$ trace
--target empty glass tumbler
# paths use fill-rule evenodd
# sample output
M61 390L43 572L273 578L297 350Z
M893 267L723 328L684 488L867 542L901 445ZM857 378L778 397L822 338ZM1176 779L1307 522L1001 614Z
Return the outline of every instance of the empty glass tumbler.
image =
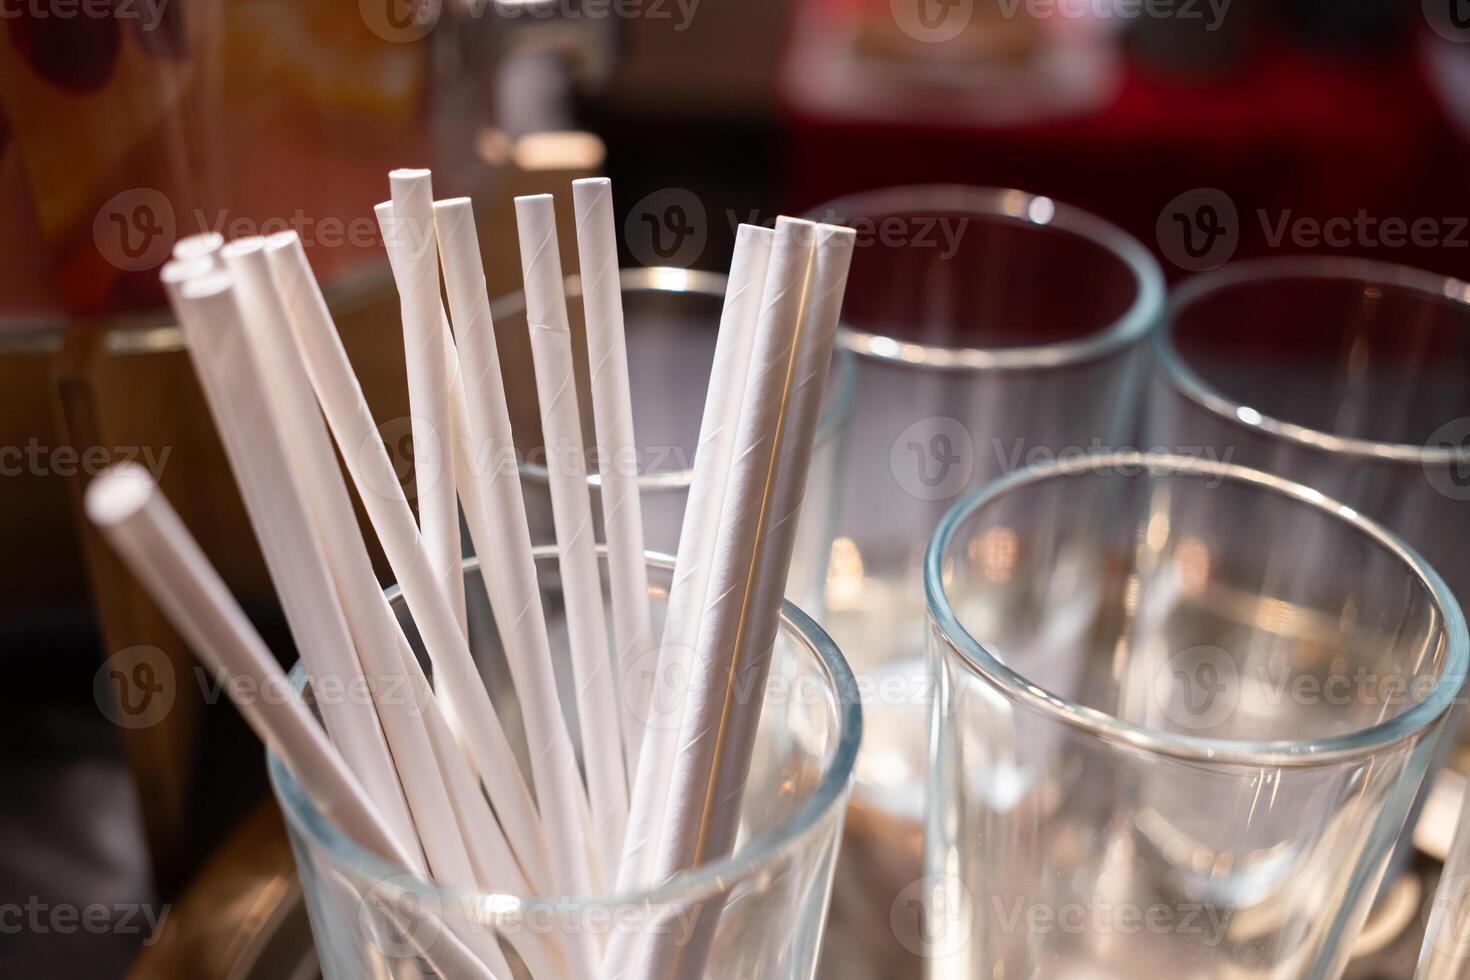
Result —
M932 677L924 662L923 549L942 515L956 500L989 480L1035 461L1132 446L1138 419L1142 340L1162 314L1164 289L1158 266L1139 243L1097 217L1022 191L949 186L884 189L838 200L809 211L809 218L850 225L858 233L838 344L856 358L857 390L835 484L835 531L824 597L808 606L843 648L860 680L867 727L836 898L829 975L853 978L909 976L917 969L910 937L893 935L889 913L921 871L921 833Z
M1470 597L1470 552L1462 545L1470 529L1470 315L1470 283L1400 266L1346 258L1288 257L1239 262L1187 281L1171 295L1166 328L1153 337L1155 378L1148 423L1149 443L1267 470L1308 485L1371 516L1404 537L1443 575L1462 601Z
M1154 376L1147 424L1150 444L1266 470L1306 484L1378 520L1402 536L1444 577L1463 605L1470 596L1470 554L1461 544L1470 530L1470 384L1470 285L1445 276L1356 258L1290 256L1240 262L1187 281L1171 294L1165 328L1153 336ZM1412 834L1406 832L1396 867L1403 869L1412 857ZM1454 762L1448 742L1440 758Z
M589 936L601 947L616 930L669 929L674 942L709 942L703 977L810 980L816 969L861 722L853 678L836 647L805 614L785 604L749 779L742 805L740 838L733 856L678 876L657 890L620 896L536 896L465 892L432 884L389 866L345 835L313 802L274 754L269 759L269 775L285 816L324 976L329 980L428 976L438 922L471 945L496 940L516 974L503 980L557 980L573 974L557 966L559 943ZM465 573L471 625L471 647L523 766L527 752L517 701L476 563L469 561ZM555 548L543 547L536 554L557 673L568 679L566 626ZM672 569L669 561L649 558L650 597L657 626L663 618ZM392 590L393 605L421 657L420 642L400 597Z
M651 267L621 270L621 278L645 543L650 551L675 554L690 486L726 284L723 274L678 268ZM829 375L823 411L810 464L806 494L787 592L803 608L810 608L824 581L831 538L831 500L844 427L851 409L854 376L852 355L838 351ZM557 458L539 447L540 424L534 389L528 381L512 408L518 438L531 448L522 469L535 540L554 541L546 466ZM526 324L523 294L513 293L496 300L491 311L501 343L525 345ZM584 444L592 447L595 439L589 390L579 361L579 394ZM580 277L566 279L566 294L574 335L581 335L583 319ZM596 459L589 454L589 480L594 508L600 522L600 486Z
M929 547L925 568L931 655L940 674L925 879L919 892L930 977L1029 980L1131 980L1148 976L1216 978L1335 978L1346 963L1466 671L1468 635L1460 609L1440 577L1392 532L1316 491L1257 470L1180 456L1121 453L1031 467L990 484L948 513Z

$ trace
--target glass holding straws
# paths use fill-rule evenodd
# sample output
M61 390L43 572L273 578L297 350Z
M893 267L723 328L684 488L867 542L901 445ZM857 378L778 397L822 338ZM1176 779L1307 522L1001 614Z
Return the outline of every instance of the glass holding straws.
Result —
M1030 468L994 482L948 514L930 546L925 569L932 653L941 678L927 856L925 935L932 978L998 977L1055 980L1185 976L1199 980L1245 976L1336 977L1346 963L1465 675L1468 637L1459 607L1439 576L1391 532L1315 491L1259 471L1176 456L1128 453Z
M680 915L658 927L676 930L675 941L693 934L696 915L718 917L708 964L708 975L733 978L805 980L815 970L853 763L862 727L853 677L835 646L809 618L787 603L777 641L772 674L781 682L769 684L741 819L741 842L732 858L692 871L645 895L555 898L471 893L427 882L392 868L357 845L313 803L289 771L272 754L269 774L282 808L299 868L324 974L328 979L415 975L435 920L444 920L457 935L490 937L515 954L513 969L540 954L554 958L560 938L593 935L604 944L613 930L648 928L652 910L675 908ZM465 572L473 649L502 718L517 718L520 711L476 562L470 561ZM568 647L555 545L536 549L537 564L555 656L564 658ZM662 621L672 569L670 561L649 559L650 594L656 621ZM388 594L416 650L421 644L396 587ZM523 766L528 746L519 744Z
M960 495L1026 462L1130 444L1136 420L1140 341L1162 313L1163 277L1140 244L1096 217L1021 191L934 185L884 190L833 201L807 216L854 227L858 236L838 343L857 358L857 387L848 439L836 475L836 533L824 596L811 607L843 647L863 687L867 729L834 907L833 934L823 969L831 976L912 976L917 922L902 898L921 873L920 838L932 679L924 663L921 564L925 543L944 512Z

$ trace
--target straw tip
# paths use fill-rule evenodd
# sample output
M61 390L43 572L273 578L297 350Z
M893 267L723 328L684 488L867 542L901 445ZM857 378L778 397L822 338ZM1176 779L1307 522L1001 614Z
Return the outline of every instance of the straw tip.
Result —
M472 203L470 197L454 197L444 199L436 200L433 205L435 212L443 211L446 212L470 207Z
M607 177L586 177L572 180L572 187L576 190L580 189L593 190L605 190L611 187L611 180Z
M174 246L171 254L174 259L187 260L208 256L219 250L224 244L224 236L218 231L207 231L187 236L177 241Z
M818 235L816 223L810 220L786 216L781 216L776 219L774 230L774 240L797 244L804 248L809 248L815 245Z
M424 168L398 168L389 172L389 179L393 182L415 182L429 179L431 175L431 170Z
M526 207L537 207L553 203L554 198L552 194L548 193L541 193L530 195L522 195L514 197L514 202L517 208Z
M818 226L819 244L829 244L840 247L846 247L855 243L856 235L856 230L846 226L823 223Z
M373 209L375 213L380 219L386 216L392 216L394 205L391 200L387 200L374 205Z
M157 489L156 482L146 469L135 463L122 463L110 467L91 482L86 491L84 507L90 520L99 527L112 527L124 523L146 507Z
M736 239L737 243L745 243L756 240L764 239L768 240L774 238L774 229L768 226L744 223L737 226Z
M221 257L227 260L237 257L256 253L264 251L268 240L264 236L253 235L236 239L221 247L220 252Z
M175 258L166 263L160 271L160 281L166 285L181 284L213 272L217 267L211 255L197 255L189 258Z
M215 270L185 281L181 286L179 295L186 300L205 300L228 293L233 287L234 279L230 272Z
M266 239L266 246L268 253L299 246L300 242L299 234L293 230L286 230L269 235Z

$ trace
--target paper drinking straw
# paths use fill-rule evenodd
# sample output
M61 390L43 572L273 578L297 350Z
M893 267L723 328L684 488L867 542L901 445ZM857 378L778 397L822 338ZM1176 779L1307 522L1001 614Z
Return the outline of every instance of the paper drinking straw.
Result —
M745 617L748 587L757 561L765 498L787 390L814 241L812 222L781 218L776 227L741 414L694 661L690 695L686 707L666 816L670 817L658 865L658 881L699 862L702 839L699 832L714 760L718 757L717 737L724 711L733 657Z
M374 677L400 679L405 683L377 692L375 700L434 880L455 887L526 894L529 886L500 829L470 767L377 580L332 445L263 250L264 238L233 241L220 252L224 263L235 276L250 335L271 389L260 396L272 398L284 420L289 451L326 547L328 560L361 657ZM550 970L545 942L528 934L511 939L525 960Z
M560 708L534 563L527 569L505 563L523 547L526 560L531 561L530 540L505 410L507 467L501 467L494 445L482 442L482 427L469 409L470 390L478 401L484 394L481 389L492 380L503 410L505 402L497 359L493 376L479 370L467 381L456 345L446 329L446 356L452 364L451 415L453 432L452 456L465 517L482 562L480 579L490 601L522 712L547 848L548 866L553 888L561 895L593 895L584 846L583 820L587 819L587 804ZM595 980L597 960L595 938L583 930L556 936L568 963L556 973L580 980ZM474 241L473 270L480 276L479 303L485 306L484 331L491 330L477 245ZM488 477L496 482L500 495L493 501L486 493L481 446L487 451L492 465ZM446 279L452 289L464 286L464 269L445 261ZM511 488L518 507L515 516L505 513L503 498ZM436 202L436 224L441 220Z
M616 888L619 894L653 886L652 870L684 706L682 679L687 678L700 623L754 342L774 233L770 228L741 224L738 229L695 458L695 465L677 552L655 679L655 694L650 707L650 719L633 786L627 833ZM609 945L609 962L627 938L620 934Z
M448 720L473 761L501 823L534 892L547 894L546 845L531 796L497 713L438 581L375 423L296 234L287 231L268 238L267 253L323 413L399 583L434 666L435 689Z
M463 380L460 376L459 359L442 299L438 305L439 333L444 364L443 376L448 382L448 421L437 434L445 455L445 462L453 464L454 481L456 492L462 479L473 483L471 470L463 468L454 453L454 448L464 437L460 434L468 428L468 412L464 403ZM392 201L375 205L374 210L382 232L395 284L403 283L407 275L404 243L394 230L396 226ZM468 512L481 504L476 494L466 494L461 501ZM463 598L462 581L460 589L449 591L450 603ZM467 614L459 619L461 628L468 638ZM399 286L401 292L407 287Z
M207 274L219 268L213 256L196 256L190 258L169 260L160 270L160 280L164 287L171 306L176 305L178 289L183 283Z
M431 177L428 170L398 169L389 173L392 198L385 214L384 205L375 207L400 295L419 515L425 546L462 631L467 634L458 510L448 439L450 385L443 356L443 319L437 246L433 226Z
M527 316L546 451L555 530L566 599L566 613L580 729L595 842L604 881L613 880L623 838L627 811L626 775L619 734L617 695L609 654L600 575L598 569L573 366L573 355L557 241L553 200L550 195L515 197Z
M375 808L364 789L321 730L264 643L145 469L127 462L104 471L86 491L85 510L197 654L208 665L231 680L246 679L249 685L226 684L226 691L253 690L257 696L235 698L236 705L257 736L285 763L323 812L355 840L388 861L422 876L426 870L418 853L405 847ZM455 936L440 932L422 951L443 978L509 978L513 976L498 949L482 943L481 957L471 954Z
M574 180L572 186L592 398L601 483L602 514L607 550L613 626L614 662L618 670L624 752L628 774L635 772L647 722L652 683L635 668L641 657L652 652L654 643L650 611L638 473L637 445L634 430L617 247L610 180L600 177Z
M530 895L534 893L495 820L477 778L465 761L463 753L436 698L429 692L421 671L410 675L412 684L423 683L425 689L423 718L452 802L453 814L463 835L480 890L515 895ZM536 978L570 975L557 948L556 938L537 931L522 929L508 932L506 936ZM405 662L418 662L401 629L395 633ZM382 605L391 612L385 598Z
M453 461L466 519L477 546L484 542L481 580L488 594L496 581L486 569L495 567L493 559L505 549L490 533L489 502L485 499L473 459L465 450L475 446L476 426L472 423L457 348L450 334L446 314L444 335L446 344L445 355L452 379L450 405ZM587 820L587 805L563 727L573 794L571 808L551 810L552 802L538 802L543 831L547 836L547 866L551 881L561 881L569 866L583 869L574 881L586 887L563 889L561 895L584 895L594 893L586 879L587 865L581 821ZM556 935L535 930L512 937L534 974L589 980L595 977L596 954L593 937L584 931ZM522 692L518 652L507 645L505 651L523 714L536 713L527 707L530 697ZM547 764L542 742L534 738L528 721L527 736L533 776ZM545 636L544 615L535 579L530 582L531 600L521 613L533 613ZM559 959L555 969L546 964L548 950ZM550 674L549 642L545 641L546 651L545 663ZM528 886L513 893L527 895L535 893ZM567 837L565 824L570 824L576 829ZM513 483L518 494L520 486L517 472ZM497 613L498 627L507 620ZM488 849L483 845L476 851L482 854ZM559 700L552 703L559 712ZM499 860L491 855L492 866Z
M816 246L784 411L777 440L756 562L751 579L748 607L727 693L720 747L706 807L704 838L697 856L700 863L726 856L733 850L739 826L739 815L764 697L805 486L855 238L853 229L824 224L816 226ZM678 954L678 978L701 978L719 914L697 915L693 934Z
M560 843L550 854L552 877L563 895L593 894L589 870L578 843L582 835L581 814L587 811L587 801L558 694L521 482L515 465L513 433L490 311L472 207L468 197L435 202L435 218L450 307L456 332L469 429L456 440L456 452L463 446L478 471L472 481L459 480L461 495L483 496L483 505L469 522L482 565L482 575L524 715L534 782L547 835Z
M263 237L233 241L219 252L226 268L234 277L251 344L263 370L261 379L268 386L251 397L274 404L284 433L288 455L322 544L366 676L379 683L373 697L434 880L462 888L473 888L478 883L422 717L431 694L416 659L402 659L396 638L401 631L384 602L329 435L321 415L266 258Z
M792 373L762 531L764 536L752 580L752 599L729 704L726 747L719 763L711 805L714 810L704 860L728 854L733 846L740 805L763 701L760 696L736 697L735 692L763 692L779 624L779 615L794 547L802 502L856 236L851 228L822 224L816 226L816 246Z
M655 881L661 882L714 856L707 853L707 815L713 789L715 768L722 755L729 693L747 624L751 579L758 561L769 484L801 322L801 313L814 246L813 223L784 217L777 220L746 389L695 654L655 867ZM612 975L663 978L674 976L680 950L669 937L650 933L638 955Z
M173 260L186 261L200 258L210 260L211 265L225 242L223 235L218 232L201 232L179 239L173 246L171 256Z
M343 691L350 691L364 679L352 638L326 563L326 558L289 461L282 426L271 406L258 394L265 390L263 371L250 344L231 274L218 271L185 282L177 289L176 313L182 325L191 357L229 459L298 650L318 684L334 683ZM419 845L378 717L370 701L352 696L323 698L320 708L327 731L392 829L410 849Z

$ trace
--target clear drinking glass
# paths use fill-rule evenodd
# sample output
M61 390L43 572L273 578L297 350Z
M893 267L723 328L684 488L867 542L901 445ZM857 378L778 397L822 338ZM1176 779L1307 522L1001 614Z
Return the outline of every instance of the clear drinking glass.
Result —
M831 977L910 977L917 967L911 936L894 937L889 915L903 916L904 889L919 876L929 713L935 683L923 659L923 549L943 513L960 497L990 479L1031 462L1132 445L1137 422L1141 340L1163 312L1163 280L1155 261L1138 242L1095 216L1022 191L950 186L883 189L834 201L807 212L809 218L849 225L859 231L837 343L857 357L857 387L847 445L836 476L835 535L824 596L809 607L844 649L863 689L867 737L862 751L834 909Z
M696 908L717 919L705 973L711 978L810 978L816 969L855 754L861 734L861 714L852 675L834 643L803 613L789 602L784 607L749 780L742 805L740 837L732 857L679 875L658 890L614 897L472 894L434 885L388 865L359 846L322 813L273 754L269 759L269 775L284 814L326 980L420 976L415 944L431 933L412 928L417 916L427 913L443 918L457 934L482 933L497 937L521 980L533 977L514 953L521 942L554 942L560 934L591 931L603 943L613 930L644 928L659 910ZM526 748L513 688L475 559L465 562L472 649L524 766ZM536 558L559 679L568 677L566 632L555 547L540 547ZM663 616L673 566L668 559L649 555L650 596L657 625ZM395 587L388 595L426 665L416 631ZM690 924L677 918L672 929ZM533 980L561 980L536 974Z
M1292 256L1240 262L1189 280L1171 294L1165 328L1152 338L1154 373L1147 425L1150 445L1264 469L1310 486L1384 523L1420 552L1445 579L1462 603L1470 596L1470 556L1461 543L1470 531L1470 384L1470 284L1415 269L1354 258ZM1403 871L1412 859L1412 835L1407 833L1394 866ZM1452 741L1447 739L1441 757L1463 771L1470 759L1455 760Z
M1167 977L1335 978L1346 963L1467 669L1467 634L1460 608L1439 575L1393 533L1317 491L1257 470L1164 454L1122 453L1032 467L996 481L949 512L930 545L925 570L932 656L940 678L924 892L930 977L1056 980Z
M639 485L646 546L650 551L675 554L689 491L727 279L723 274L671 267L627 268L620 272L635 430L638 443ZM852 403L854 368L852 355L839 350L829 374L824 407L810 464L805 500L789 578L788 594L805 609L820 595L831 541L831 503L844 431ZM513 422L527 458L521 466L534 541L554 541L551 504L534 389L528 384L512 406ZM492 315L501 343L523 343L526 332L524 296L518 292L501 297L492 304ZM584 444L593 445L594 424L583 356L576 364ZM568 276L564 285L575 342L584 344L580 277ZM600 478L589 464L594 511L600 524Z
M1148 424L1151 444L1267 470L1308 485L1371 516L1401 535L1443 575L1462 601L1470 597L1470 552L1462 545L1470 528L1470 319L1470 284L1434 274L1360 259L1289 257L1240 262L1187 281L1171 295L1167 327L1153 338L1155 378Z

